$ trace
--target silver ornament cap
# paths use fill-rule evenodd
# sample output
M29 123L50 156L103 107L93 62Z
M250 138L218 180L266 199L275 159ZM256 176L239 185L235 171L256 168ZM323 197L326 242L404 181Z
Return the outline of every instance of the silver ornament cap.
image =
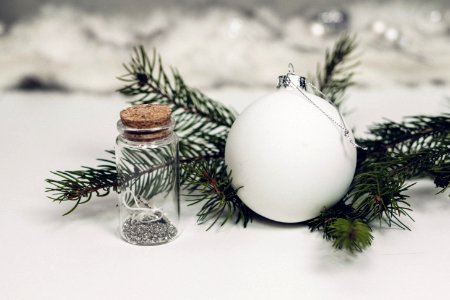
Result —
M289 63L288 68L288 72L286 75L282 75L278 76L278 81L277 88L285 87L283 88L285 88L289 86L297 88L302 88L300 89L306 90L306 78L302 76L297 75L294 73L294 69L292 63Z

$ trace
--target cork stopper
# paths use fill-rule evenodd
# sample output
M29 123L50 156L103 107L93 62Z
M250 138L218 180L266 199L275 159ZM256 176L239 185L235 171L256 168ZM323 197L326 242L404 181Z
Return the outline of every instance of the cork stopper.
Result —
M165 125L169 123L171 118L171 108L165 105L155 104L142 104L140 105L132 106L120 112L120 117L123 124L128 127L135 128L151 128L160 127Z
M120 112L120 120L118 123L118 128L125 138L129 140L142 142L151 141L168 137L172 132L174 125L174 123L171 118L171 108L165 105L155 104L142 104L140 105L132 106Z

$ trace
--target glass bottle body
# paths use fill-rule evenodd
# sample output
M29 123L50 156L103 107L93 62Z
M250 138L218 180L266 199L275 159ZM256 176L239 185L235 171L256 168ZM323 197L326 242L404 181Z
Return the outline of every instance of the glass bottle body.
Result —
M140 245L154 245L166 243L177 237L179 233L179 218L180 212L179 191L178 139L173 130L173 121L166 126L157 128L145 129L126 128L119 120L118 127L120 133L116 141L116 162L118 178L118 197L120 228L120 233L123 239L130 243Z

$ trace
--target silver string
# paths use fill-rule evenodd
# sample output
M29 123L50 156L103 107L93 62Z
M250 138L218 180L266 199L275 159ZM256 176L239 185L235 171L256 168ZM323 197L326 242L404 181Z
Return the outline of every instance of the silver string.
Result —
M363 150L367 150L368 149L357 144L355 140L350 136L350 132L347 128L343 119L343 118L336 105L327 99L326 95L324 94L317 88L309 82L307 82L307 84L317 91L319 94L323 96L326 101L335 107L338 113L340 118L340 122L337 121L327 113L321 108L304 93L301 88L295 85L290 81L289 82L290 86L295 88L313 105L324 115L333 123L337 126L342 130L344 135L355 148L359 148Z

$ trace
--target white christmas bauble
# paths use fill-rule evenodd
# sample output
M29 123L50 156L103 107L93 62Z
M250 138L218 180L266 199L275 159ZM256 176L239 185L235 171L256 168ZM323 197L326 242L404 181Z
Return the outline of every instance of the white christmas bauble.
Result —
M233 125L228 135L225 152L225 160L232 177L232 186L238 190L238 195L247 206L258 214L276 221L290 223L305 221L319 215L321 210L332 205L344 196L353 178L356 165L356 150L345 136L340 128L325 116L324 112L334 120L342 122L337 109L322 98L303 92L310 99L324 111L322 112L305 98L300 92L291 87L283 88L254 102L241 113Z

